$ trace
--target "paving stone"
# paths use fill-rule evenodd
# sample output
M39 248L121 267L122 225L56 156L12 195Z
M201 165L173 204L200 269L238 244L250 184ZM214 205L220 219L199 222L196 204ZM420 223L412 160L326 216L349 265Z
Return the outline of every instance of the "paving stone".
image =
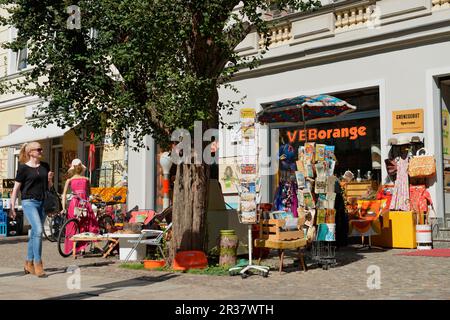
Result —
M55 243L43 241L43 262L49 277L42 280L30 275L23 276L23 265L26 254L26 237L12 238L0 239L0 288L8 288L8 290L0 290L0 299L80 299L84 300L111 299L215 299L219 300L242 299L258 300L273 299L279 300L328 299L358 300L399 299L415 300L422 299L450 299L450 258L420 257L409 257L395 255L408 250L401 249L383 250L359 250L358 245L340 249L336 254L338 266L325 271L310 264L308 272L299 271L298 264L294 265L295 253L286 254L284 271L280 274L278 270L278 258L275 253L261 264L272 266L268 279L255 275L242 280L240 276L220 276L185 274L156 271L120 269L120 262L117 257L108 258L94 257L77 259L60 257ZM79 266L81 274L81 290L71 290L67 288L67 279L73 274L65 272L69 266ZM380 289L368 289L367 281L371 274L367 273L369 266L379 266L381 279Z

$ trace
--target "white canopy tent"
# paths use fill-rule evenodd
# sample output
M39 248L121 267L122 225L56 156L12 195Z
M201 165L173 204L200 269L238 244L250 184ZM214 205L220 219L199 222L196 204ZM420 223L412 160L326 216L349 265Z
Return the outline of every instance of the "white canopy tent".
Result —
M6 147L18 145L22 144L26 142L36 141L59 137L64 135L68 131L72 128L68 127L64 128L66 129L62 129L55 124L51 124L44 128L33 128L31 124L27 123L16 130L7 136L0 140L0 147Z

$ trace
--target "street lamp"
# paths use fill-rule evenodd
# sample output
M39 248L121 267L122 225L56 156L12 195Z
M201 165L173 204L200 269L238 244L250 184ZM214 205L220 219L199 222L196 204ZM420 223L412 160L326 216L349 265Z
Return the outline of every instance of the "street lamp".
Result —
M165 209L169 207L169 175L172 164L171 158L169 152L165 152L161 155L160 160L160 164L162 168L163 172L163 209Z

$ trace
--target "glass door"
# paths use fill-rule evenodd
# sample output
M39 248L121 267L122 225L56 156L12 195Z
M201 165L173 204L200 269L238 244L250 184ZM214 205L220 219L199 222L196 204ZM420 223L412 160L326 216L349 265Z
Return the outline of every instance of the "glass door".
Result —
M443 176L444 186L444 196L445 218L444 223L450 220L450 79L446 79L441 81L441 89L442 117L442 145L444 177Z
M55 174L54 180L54 184L55 188L58 193L62 193L63 192L64 184L64 179L66 175L63 164L63 153L62 146L57 145L59 146L53 146L52 149L52 163L51 167Z

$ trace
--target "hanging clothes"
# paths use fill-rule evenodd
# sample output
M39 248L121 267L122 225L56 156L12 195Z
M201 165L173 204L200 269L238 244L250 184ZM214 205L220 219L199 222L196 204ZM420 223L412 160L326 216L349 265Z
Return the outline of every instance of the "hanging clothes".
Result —
M390 208L390 210L410 211L409 194L408 169L409 158L404 159L401 157L396 157L397 167L397 176L394 187Z
M296 158L296 153L294 148L289 144L283 144L279 149L279 155L280 159L283 155L284 160L280 160L280 164L281 170L286 171L295 171L296 169L296 162L295 164Z
M428 205L432 205L432 201L431 196L427 189L425 185L411 185L410 188L410 205L411 209L418 213L428 213Z
M281 211L292 212L294 217L298 217L297 209L298 207L297 189L297 185L295 182L285 181L280 181L274 202L274 206L275 210Z

